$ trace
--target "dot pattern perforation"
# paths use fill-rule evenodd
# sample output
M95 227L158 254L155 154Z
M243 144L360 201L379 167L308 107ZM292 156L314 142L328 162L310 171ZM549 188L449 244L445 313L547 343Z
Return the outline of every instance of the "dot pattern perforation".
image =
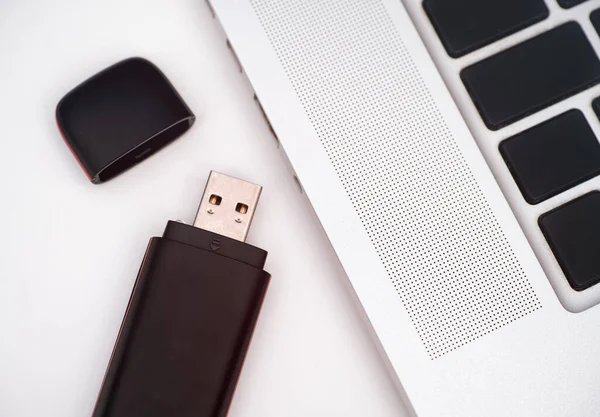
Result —
M540 308L541 304L432 97L380 0L251 0L252 5L326 152L389 276L430 358L435 359L520 318Z

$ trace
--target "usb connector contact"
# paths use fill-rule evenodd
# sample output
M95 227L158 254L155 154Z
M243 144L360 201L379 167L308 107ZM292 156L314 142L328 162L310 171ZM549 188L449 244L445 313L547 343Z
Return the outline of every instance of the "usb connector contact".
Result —
M216 172L211 173L193 226L169 220L162 237L151 238L133 290L92 417L177 417L200 416L225 417L233 394L271 276L263 270L268 252L244 242L249 229L263 187Z
M248 233L262 189L261 186L213 171L211 171L194 223L195 227L207 230L244 242Z

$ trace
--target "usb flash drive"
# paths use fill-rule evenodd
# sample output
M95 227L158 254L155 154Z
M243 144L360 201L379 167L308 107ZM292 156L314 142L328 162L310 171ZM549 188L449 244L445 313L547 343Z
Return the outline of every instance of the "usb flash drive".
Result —
M270 278L263 268L268 252L244 243L263 187L212 171L210 176L193 226L171 221L167 225L163 236L150 239L98 397L93 417L221 417L226 415Z

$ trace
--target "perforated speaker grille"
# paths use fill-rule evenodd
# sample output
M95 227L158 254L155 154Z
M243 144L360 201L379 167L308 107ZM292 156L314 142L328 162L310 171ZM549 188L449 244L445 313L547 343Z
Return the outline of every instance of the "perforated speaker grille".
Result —
M540 303L434 101L380 0L250 0L300 100L430 357L434 359L514 321L541 307Z

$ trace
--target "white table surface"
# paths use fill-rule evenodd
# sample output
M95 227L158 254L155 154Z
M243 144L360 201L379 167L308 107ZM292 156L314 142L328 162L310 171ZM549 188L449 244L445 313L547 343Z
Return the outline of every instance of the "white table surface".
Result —
M77 417L90 416L148 238L161 234L167 219L192 221L210 168L263 184L264 191L248 241L269 251L267 270L274 275L230 412L230 417L335 416L405 416L406 411L344 282L344 274L312 210L296 187L252 98L252 91L238 73L221 34L202 0L139 0L67 1L0 0L0 114L1 130L0 173L0 218L3 234L0 238L0 417ZM54 123L55 104L72 87L108 65L131 56L147 57L162 69L197 116L197 123L183 137L125 174L103 185L91 185L65 146Z

